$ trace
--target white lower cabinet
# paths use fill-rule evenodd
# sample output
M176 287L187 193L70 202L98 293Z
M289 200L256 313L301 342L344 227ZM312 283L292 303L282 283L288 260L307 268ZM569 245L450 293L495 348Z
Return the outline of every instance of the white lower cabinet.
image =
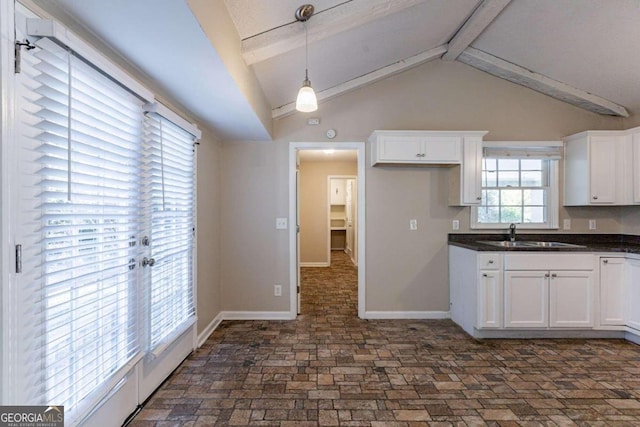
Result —
M593 286L592 271L582 270L564 271L533 270L535 271L505 271L505 327L510 328L584 328L593 326L593 303L592 290Z
M502 299L502 271L494 270L481 270L478 285L477 328L498 328L502 327L503 310Z
M546 327L549 325L548 316L548 300L549 292L548 279L549 271L507 271L505 274L505 327L510 328L515 328Z
M594 326L593 313L593 275L592 271L551 271L549 279L549 326L553 328L590 328Z
M599 322L601 326L625 326L625 295L626 271L627 259L620 257L600 257L600 263L599 292Z
M625 309L626 321L626 325L630 328L640 330L640 260L630 259L627 262L627 274L626 305Z

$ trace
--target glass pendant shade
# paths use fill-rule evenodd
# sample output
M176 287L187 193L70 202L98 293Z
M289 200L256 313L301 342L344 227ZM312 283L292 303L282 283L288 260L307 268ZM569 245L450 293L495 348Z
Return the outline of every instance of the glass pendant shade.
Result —
M316 95L308 79L306 77L300 90L297 96L296 105L296 110L303 112L311 112L316 111L318 107Z

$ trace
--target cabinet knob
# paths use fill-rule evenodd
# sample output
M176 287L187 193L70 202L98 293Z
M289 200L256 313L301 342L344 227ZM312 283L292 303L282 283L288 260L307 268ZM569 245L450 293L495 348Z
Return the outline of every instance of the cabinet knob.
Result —
M604 259L603 262L603 264L608 264L608 260L606 259Z
M549 278L550 276L548 273L544 275L545 278Z
M489 276L485 273L484 272L482 276L484 277L488 277Z
M595 200L599 199L598 198L598 196L593 196L592 198Z
M495 262L492 260L488 260L488 264L492 264Z
M551 274L551 278L556 278L557 276L557 274L553 273L555 274Z

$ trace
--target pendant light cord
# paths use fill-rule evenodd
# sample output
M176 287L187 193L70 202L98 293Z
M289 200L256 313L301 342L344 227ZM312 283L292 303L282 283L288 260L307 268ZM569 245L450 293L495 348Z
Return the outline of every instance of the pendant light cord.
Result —
M308 32L307 28L306 21L303 21L303 25L305 32L305 80L308 80Z

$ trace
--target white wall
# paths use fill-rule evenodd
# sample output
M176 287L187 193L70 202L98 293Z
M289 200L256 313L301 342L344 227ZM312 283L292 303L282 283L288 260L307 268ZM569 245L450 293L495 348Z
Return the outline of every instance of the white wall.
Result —
M621 129L622 120L593 114L471 68L461 63L437 60L323 103L313 116L321 118L322 126L306 126L307 115L298 113L274 122L275 140L271 143L225 143L222 152L223 183L222 200L222 248L223 310L287 311L289 302L288 286L283 286L283 297L273 297L273 285L289 283L288 232L275 229L275 217L288 215L288 142L325 141L325 129L336 128L339 141L365 141L374 129L488 130L487 140L557 140L567 135L588 129ZM368 167L366 171L366 307L367 311L448 311L447 235L453 218L462 219L462 231L468 230L469 208L447 207L447 169L390 168ZM574 219L573 232L588 232L586 219L598 218L599 232L620 230L620 208L573 208L562 211L561 216ZM407 221L413 218L418 220L419 230L410 232Z

